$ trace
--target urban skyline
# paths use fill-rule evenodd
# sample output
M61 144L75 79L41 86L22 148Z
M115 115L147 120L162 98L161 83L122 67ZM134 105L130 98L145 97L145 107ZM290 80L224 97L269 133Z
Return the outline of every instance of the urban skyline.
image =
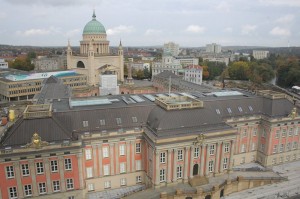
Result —
M121 38L125 46L146 46L160 45L169 41L177 42L180 46L193 47L204 46L208 43L216 43L226 46L232 45L249 46L265 46L276 47L299 46L300 29L296 25L299 21L299 12L300 2L295 0L257 0L249 2L239 0L213 1L196 1L192 0L180 1L152 1L146 2L137 0L125 1L97 1L93 0L87 1L78 0L72 1L48 1L34 0L25 3L19 0L0 0L2 9L0 13L0 44L43 46L66 46L69 38L72 45L77 46L82 35L82 27L91 19L92 9L96 10L97 18L104 26L112 46L116 46Z

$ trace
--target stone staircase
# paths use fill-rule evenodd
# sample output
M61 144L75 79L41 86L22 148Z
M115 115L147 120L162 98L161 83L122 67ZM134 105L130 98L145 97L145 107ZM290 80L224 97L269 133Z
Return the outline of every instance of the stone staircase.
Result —
M189 179L189 181L190 185L194 187L196 186L200 186L205 185L209 183L208 179L204 176L194 176L193 178Z

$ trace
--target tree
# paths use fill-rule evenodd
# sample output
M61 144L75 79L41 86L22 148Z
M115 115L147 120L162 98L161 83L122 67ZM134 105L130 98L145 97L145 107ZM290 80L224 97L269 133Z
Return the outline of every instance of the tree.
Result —
M144 79L145 78L144 73L144 71L142 70L138 70L137 73L137 79Z
M249 78L248 73L249 75L249 66L247 62L240 61L231 63L228 69L228 73L230 77L230 79L237 80L248 80Z
M149 79L151 79L151 75L149 70L146 66L143 71L144 75L144 78Z
M204 62L204 65L208 66L209 77L208 78L209 80L213 80L214 79L218 76L220 76L226 67L226 64L225 63L217 62L211 62L208 61Z
M203 78L204 80L208 80L209 76L209 74L208 67L206 66L202 66L203 70Z
M126 64L124 66L124 77L127 77L128 75L128 68Z

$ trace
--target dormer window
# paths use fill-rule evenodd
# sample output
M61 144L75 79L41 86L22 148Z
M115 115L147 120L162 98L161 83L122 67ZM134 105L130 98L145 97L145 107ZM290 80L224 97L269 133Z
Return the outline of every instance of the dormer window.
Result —
M83 121L83 127L88 127L88 121Z
M122 122L121 118L116 118L117 125L121 125L122 123Z

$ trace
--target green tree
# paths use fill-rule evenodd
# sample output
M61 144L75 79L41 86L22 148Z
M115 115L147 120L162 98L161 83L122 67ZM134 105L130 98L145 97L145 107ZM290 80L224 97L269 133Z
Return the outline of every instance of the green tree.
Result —
M230 64L228 68L228 72L230 79L237 80L248 80L249 78L249 66L247 62L239 61L238 62L234 62Z
M145 78L144 73L144 71L142 70L138 70L137 73L137 79L144 79Z
M146 66L143 71L144 75L144 78L149 79L151 79L151 75L149 70Z

